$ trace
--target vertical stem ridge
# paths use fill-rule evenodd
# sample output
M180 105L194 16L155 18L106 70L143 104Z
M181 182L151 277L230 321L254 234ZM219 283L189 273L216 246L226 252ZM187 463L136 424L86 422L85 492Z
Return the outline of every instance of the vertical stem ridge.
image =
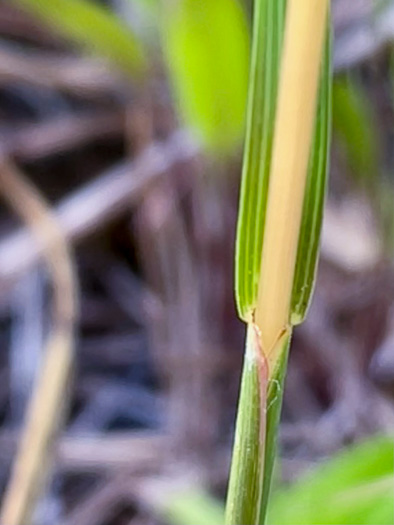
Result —
M260 517L260 503L263 493L264 458L266 429L265 424L265 412L268 381L268 371L267 364L263 359L259 343L259 339L252 324L249 324L247 332L246 347L242 378L232 463L231 467L226 510L226 525L257 525Z

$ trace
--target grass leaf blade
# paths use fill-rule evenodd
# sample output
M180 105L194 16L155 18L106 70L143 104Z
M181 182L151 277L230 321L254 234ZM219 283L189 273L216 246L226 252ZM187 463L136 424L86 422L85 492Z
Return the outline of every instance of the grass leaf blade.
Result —
M73 41L100 55L104 56L109 59L127 72L136 73L142 73L146 66L145 53L138 39L128 27L109 10L94 3L90 0L12 0L27 9Z
M280 63L280 57L284 27L285 0L257 0L255 4L254 23L254 33L252 51L249 96L248 94L247 125L244 160L241 187L240 205L237 231L235 285L237 307L240 317L247 322L251 320L251 314L256 304L262 249L270 167Z
M249 31L245 13L238 0L178 0L174 2L163 2L163 46L176 98L187 124L194 129L203 143L216 153L226 152L237 146L242 138L243 132L248 80L249 56Z
M249 99L247 130L236 251L236 297L239 314L248 324L248 333L256 332L258 341L255 346L268 369L268 389L260 398L260 411L254 411L255 422L244 417L254 413L249 409L258 392L253 392L253 376L247 386L244 371L236 433L235 453L231 473L227 512L227 525L264 523L270 489L290 337L293 305L303 314L310 297L315 270L325 188L329 138L330 78L328 43L326 60L322 60L327 20L328 0L315 4L313 0L273 2L269 0L256 0L255 24ZM248 440L258 427L265 430L258 449ZM255 454L254 465L262 473L252 469L251 451ZM313 242L305 235L313 227ZM256 514L255 498L259 491L258 514ZM285 13L286 31L282 50ZM257 453L264 454L263 462Z
M317 265L320 238L327 181L331 135L331 109L332 103L331 98L331 39L329 34L327 38L324 61L322 67L318 107L315 127L315 131L308 170L308 175L304 199L302 222L298 244L298 250L293 285L291 315L292 325L300 324L305 318L312 295Z
M326 463L322 464L289 487L281 489L274 494L269 508L269 522L275 525L303 525L307 523L341 525L348 524L357 525L388 524L394 522L394 501L393 497L394 483L393 473L394 467L394 445L393 438L388 436L376 436L371 440L358 444L347 450L343 451Z

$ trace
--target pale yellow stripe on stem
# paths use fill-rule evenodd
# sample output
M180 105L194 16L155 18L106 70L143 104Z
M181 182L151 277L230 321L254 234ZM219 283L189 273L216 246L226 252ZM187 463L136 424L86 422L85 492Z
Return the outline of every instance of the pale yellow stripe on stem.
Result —
M274 139L265 231L258 295L258 302L255 313L255 321L261 332L262 346L267 356L272 351L278 338L289 323L289 313L307 172L317 101L318 83L323 51L323 43L326 33L326 22L329 0L288 0L286 23ZM270 354L269 362L274 358Z

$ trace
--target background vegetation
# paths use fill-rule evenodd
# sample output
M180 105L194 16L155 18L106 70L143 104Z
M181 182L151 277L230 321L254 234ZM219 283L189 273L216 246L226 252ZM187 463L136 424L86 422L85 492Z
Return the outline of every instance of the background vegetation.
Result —
M251 2L234 0L112 0L5 0L0 3L0 32L1 190L20 218L5 207L0 209L0 375L1 450L0 481L9 510L28 503L30 519L37 524L90 525L220 523L227 480L243 344L243 327L236 317L233 294L233 256L249 62ZM393 209L393 65L394 5L391 1L333 0L334 48L333 124L334 139L318 281L308 321L295 334L289 367L280 432L280 458L277 464L269 523L393 524L393 446L391 437L394 422ZM9 491L10 470L35 379L42 387L37 400L28 435L37 443L21 458L22 478L36 483ZM70 406L62 418L53 392ZM56 439L45 440L42 431L47 423ZM37 510L31 503L40 494Z

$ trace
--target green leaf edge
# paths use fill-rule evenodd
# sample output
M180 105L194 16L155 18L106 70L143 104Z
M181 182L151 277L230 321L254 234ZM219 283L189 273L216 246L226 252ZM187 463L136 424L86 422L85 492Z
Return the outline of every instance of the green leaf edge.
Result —
M305 319L310 303L314 287L318 261L319 248L325 198L327 186L331 137L332 84L331 50L332 42L330 28L327 37L321 76L319 99L314 136L309 164L304 200L293 285L291 309L291 322L293 326L299 324Z
M219 159L238 149L243 137L248 81L250 33L244 5L238 0L178 0L174 2L163 2L160 15L163 53L174 94L174 100L187 126L191 128L205 149ZM227 18L224 26L223 12ZM233 81L232 88L228 86Z
M256 302L261 261L270 168L280 64L280 57L284 30L285 0L255 0L255 6L249 90L247 108L245 149L241 185L237 232L235 266L235 290L237 309L241 318L247 322L251 320L251 315Z

